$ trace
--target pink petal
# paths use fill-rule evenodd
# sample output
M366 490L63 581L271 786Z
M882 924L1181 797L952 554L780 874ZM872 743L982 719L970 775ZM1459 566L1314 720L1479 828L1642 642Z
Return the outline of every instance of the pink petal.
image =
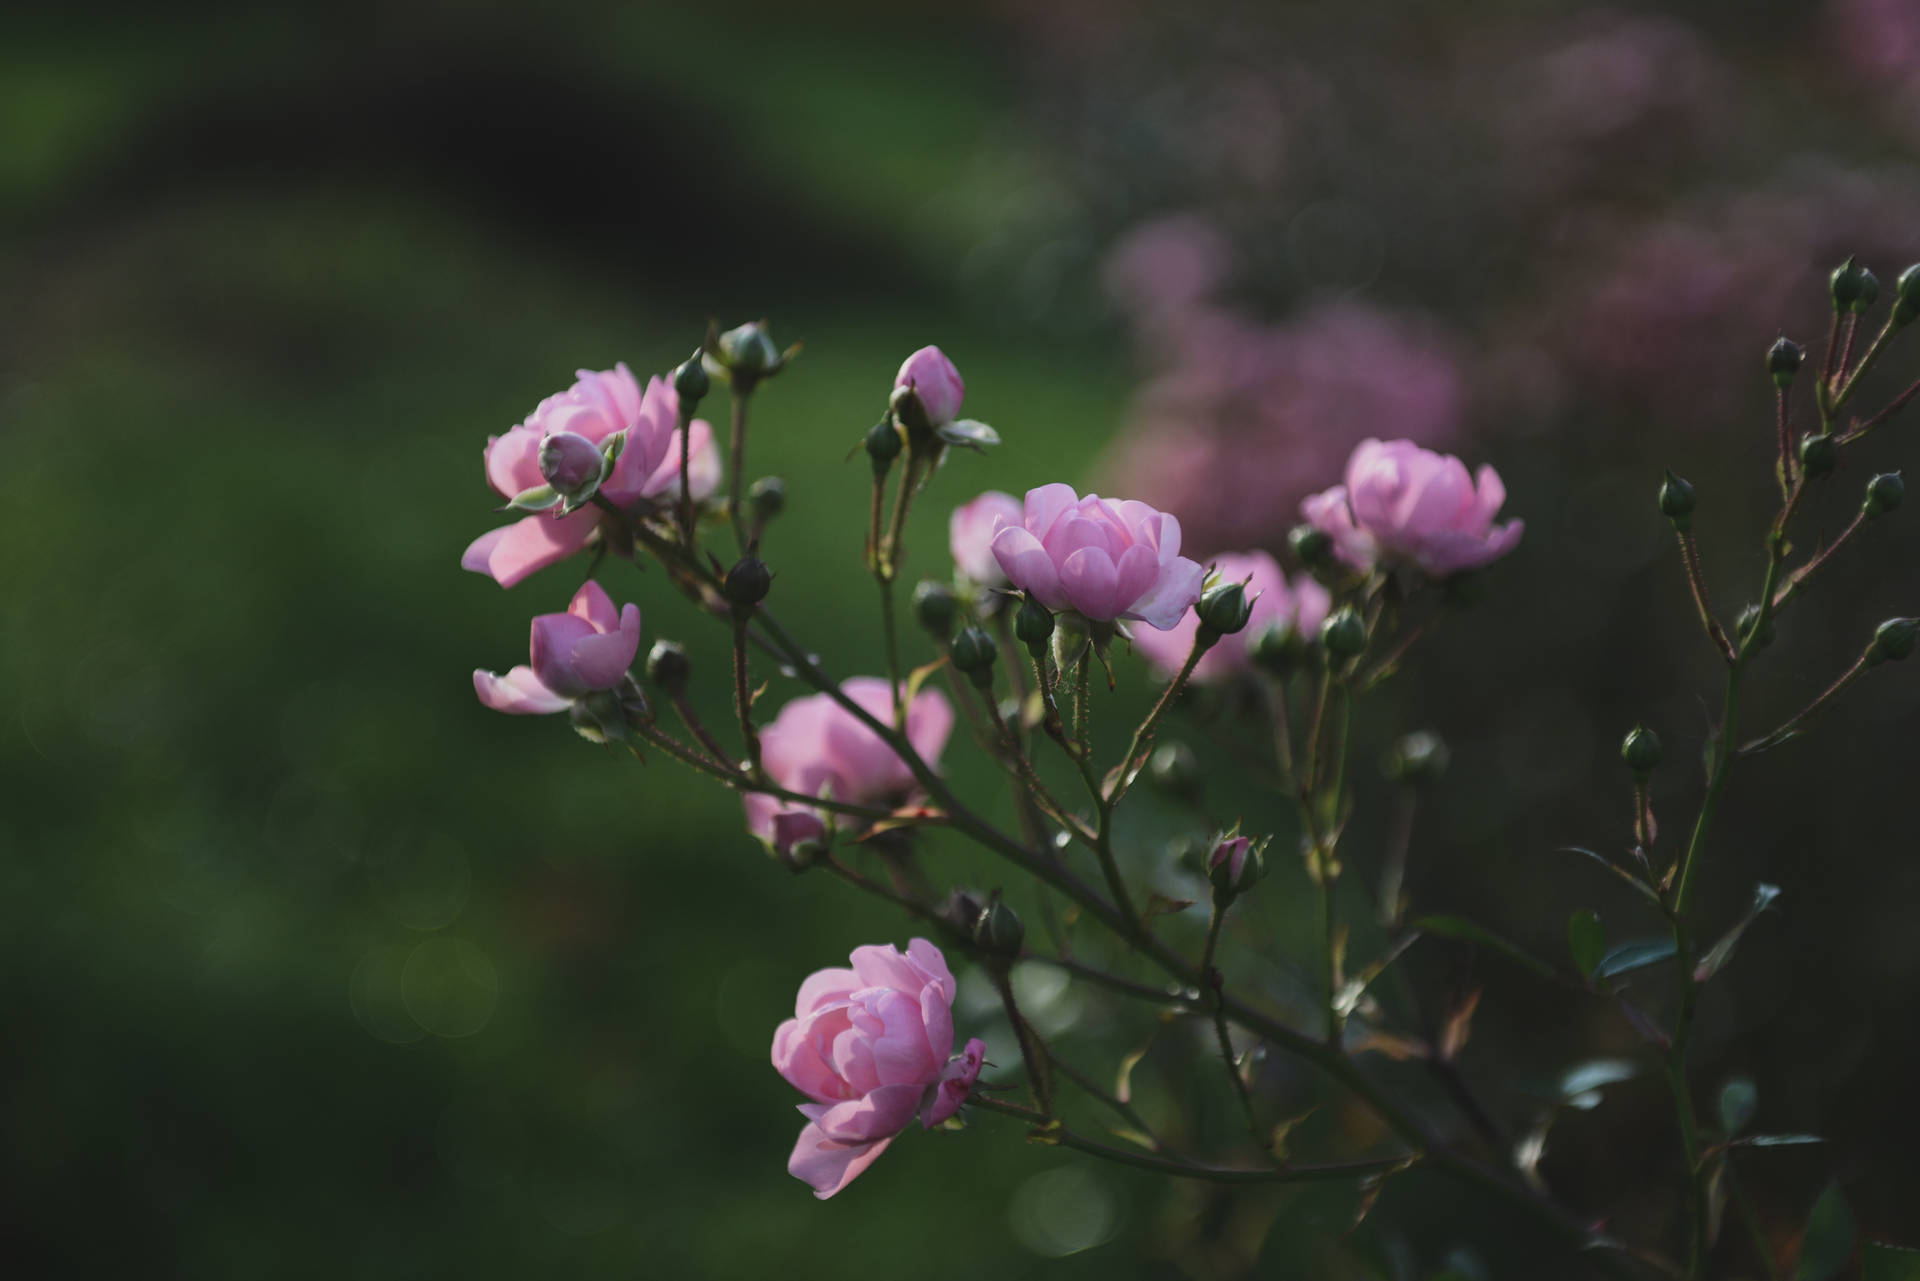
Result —
M1069 485L1053 483L1027 491L1023 504L1023 526L1038 539L1044 539L1060 515L1076 506L1080 500L1077 494Z
M1112 559L1102 547L1083 546L1066 557L1060 568L1062 590L1071 606L1091 620L1103 621L1117 618L1125 603L1117 598L1118 572Z
M542 434L517 425L491 442L485 453L485 471L489 483L502 497L510 499L524 491L545 483L537 461Z
M1059 610L1067 606L1053 561L1039 540L1024 527L1007 526L995 535L990 546L993 556L1011 584L1028 592L1050 609Z
M858 1098L829 1104L801 1104L797 1109L819 1126L827 1137L839 1142L866 1142L893 1137L913 1119L926 1083L881 1085Z
M961 1055L946 1066L939 1085L926 1097L921 1113L923 1128L930 1129L952 1116L966 1099L979 1075L984 1060L985 1044L978 1037L969 1040Z
M588 579L571 599L567 612L588 621L596 631L603 632L613 631L619 624L620 615L604 588L594 580Z
M570 704L570 700L554 692L541 683L531 667L521 665L513 668L504 676L476 669L473 679L476 693L482 703L492 709L511 714L547 714L565 710Z
M531 515L482 537L469 546L461 561L464 568L488 574L504 588L511 588L536 571L556 563L584 548L598 530L598 512L584 509L558 519L544 514Z
M937 765L954 724L954 711L946 696L938 690L926 689L917 694L909 704L906 731L910 746L930 765Z
M1144 596L1155 584L1162 570L1155 549L1144 543L1135 543L1124 551L1116 563L1117 579L1115 598L1124 608Z
M1173 627L1198 600L1204 583L1205 571L1197 562L1177 557L1172 564L1163 568L1157 582L1147 595L1132 603L1125 616L1139 619L1162 631Z
M818 1198L824 1200L838 1193L877 1159L891 1141L891 1137L866 1143L846 1144L828 1139L816 1124L808 1124L803 1129L788 1162L789 1173L809 1184Z
M604 690L616 687L626 675L636 656L640 641L640 614L637 606L630 603L623 607L619 630L587 636L574 641L568 663L575 677L590 690Z

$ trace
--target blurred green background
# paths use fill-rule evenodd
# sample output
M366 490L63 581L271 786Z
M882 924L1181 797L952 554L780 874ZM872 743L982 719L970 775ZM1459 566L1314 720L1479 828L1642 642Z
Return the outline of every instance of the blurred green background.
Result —
M1093 479L1148 367L1099 290L1100 258L1124 229L1169 209L1212 208L1251 242L1331 193L1367 204L1382 231L1368 275L1247 270L1243 305L1282 318L1328 290L1446 316L1481 388L1512 385L1488 354L1567 299L1584 211L1647 220L1677 208L1709 227L1741 190L1822 197L1863 166L1894 192L1884 250L1920 249L1909 137L1861 72L1830 56L1840 6L1706 5L1690 18L1729 91L1666 171L1632 144L1535 219L1486 176L1537 151L1438 163L1403 131L1356 126L1295 191L1227 190L1185 174L1180 87L1209 84L1206 42L1155 46L1145 5L957 8L587 5L536 16L507 4L77 6L0 20L0 350L7 730L0 737L0 1080L1 1233L34 1275L329 1276L1241 1276L1579 1275L1580 1265L1461 1189L1418 1175L1392 1183L1356 1245L1351 1197L1325 1190L1230 1196L1082 1163L991 1117L969 1134L909 1135L844 1196L819 1205L783 1169L799 1120L766 1047L800 977L862 943L911 935L895 913L768 861L720 790L576 741L561 721L500 718L473 701L469 671L522 661L527 615L563 607L577 563L504 594L456 562L493 519L479 448L583 367L669 368L706 327L765 315L805 356L759 398L750 472L785 476L790 506L768 540L781 613L844 674L878 667L872 589L859 571L866 468L844 461L909 350L938 341L1006 445L947 465L909 534L914 573L945 574L944 513L983 488ZM1569 909L1593 904L1621 937L1651 925L1554 845L1623 845L1628 811L1612 744L1643 717L1669 740L1655 805L1682 827L1717 682L1649 497L1665 464L1701 487L1703 544L1730 612L1758 571L1769 421L1757 360L1779 326L1817 340L1829 245L1781 242L1759 315L1741 299L1691 317L1684 382L1750 387L1714 409L1677 409L1649 374L1541 400L1477 394L1466 455L1498 464L1529 534L1473 614L1441 634L1357 729L1362 766L1401 730L1432 726L1454 744L1451 786L1421 811L1410 886L1423 910L1467 912L1555 956ZM1760 879L1786 891L1703 1011L1699 1080L1754 1076L1766 1130L1815 1130L1832 1141L1743 1164L1770 1237L1789 1254L1814 1193L1839 1178L1867 1234L1912 1236L1920 958L1911 927L1914 682L1887 671L1801 743L1738 774L1700 900L1709 920L1731 921ZM1378 115L1449 101L1421 44L1519 59L1514 31L1582 19L1576 5L1200 6L1181 29L1299 37L1327 96L1369 99L1380 65L1416 64ZM1416 981L1434 1007L1486 990L1462 1066L1517 1129L1543 1105L1524 1089L1591 1055L1638 1053L1618 1017L1436 944ZM1677 1161L1660 1083L1644 1076L1556 1125L1544 1171L1570 1203L1644 1238L1671 1230ZM1894 521L1783 629L1753 721L1772 725L1823 686L1886 614L1915 611L1917 538ZM1312 990L1312 906L1301 870L1284 858L1250 926L1271 954L1246 974L1281 1009ZM1036 981L1031 997L1068 1052L1104 1076L1155 1027L1142 1011ZM694 650L700 703L724 719L724 648L654 574L610 566L601 581ZM1233 1144L1231 1101L1186 1067L1193 1039L1174 1029L1142 1098L1201 1118L1195 1140ZM1285 833L1271 799L1247 799L1224 734L1195 729L1221 808ZM1278 1062L1271 1082L1328 1151L1357 1118ZM1128 857L1159 885L1183 820L1144 794ZM1356 872L1372 876L1392 805L1374 780L1353 832ZM995 867L936 837L928 864L952 884L994 885ZM1134 661L1099 723L1115 737L1153 692ZM972 980L961 1013L1010 1066L1014 1049ZM998 798L980 755L956 733L948 768L968 790ZM1837 529L1866 473L1850 466L1815 511ZM1132 85L1170 125L1140 136ZM1906 442L1889 430L1870 463L1894 467ZM1456 200L1410 199L1444 169ZM1833 236L1863 224L1836 196ZM1575 314L1571 359L1597 338Z

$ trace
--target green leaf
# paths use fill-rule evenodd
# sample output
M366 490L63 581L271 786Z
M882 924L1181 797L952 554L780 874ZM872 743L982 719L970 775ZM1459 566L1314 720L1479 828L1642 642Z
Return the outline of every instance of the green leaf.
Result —
M552 486L543 484L520 492L508 502L507 507L513 510L529 512L539 512L548 510L560 504L562 497Z
M1820 1136L1797 1133L1784 1133L1782 1134L1764 1134L1747 1136L1733 1141L1727 1146L1754 1147L1772 1147L1817 1144L1826 1141Z
M1413 922L1413 928L1423 933L1476 944L1497 952L1539 976L1550 979L1558 977L1553 967L1535 958L1516 945L1485 928L1463 918L1448 916L1430 916L1420 918Z
M1555 852L1576 854L1593 861L1623 881L1637 893L1658 907L1661 903L1658 892L1628 869L1592 850L1582 847L1558 847Z
M1670 938L1655 938L1632 941L1618 945L1607 952L1595 967L1593 973L1594 978L1610 978L1669 960L1676 954L1675 942Z
M1837 1184L1830 1183L1815 1203L1809 1215L1794 1281L1829 1281L1840 1273L1851 1257L1855 1231L1852 1213Z
M1569 948L1574 964L1582 975L1591 976L1603 956L1605 948L1604 932L1599 917L1591 910L1579 909L1570 916L1567 927Z
M1863 1268L1862 1281L1920 1281L1920 1249L1916 1249L1869 1242L1862 1245Z
M1779 887L1765 883L1758 883L1755 888L1754 896L1747 912L1697 963L1694 974L1695 983L1702 983L1711 978L1731 960L1740 938L1753 923L1781 894Z
M1722 1128L1729 1136L1736 1135L1750 1122L1757 1107L1757 1087L1750 1077L1738 1076L1727 1080L1720 1090L1717 1106Z
M964 418L937 429L935 434L946 443L983 451L986 447L1000 444L1000 438L995 430L987 424Z

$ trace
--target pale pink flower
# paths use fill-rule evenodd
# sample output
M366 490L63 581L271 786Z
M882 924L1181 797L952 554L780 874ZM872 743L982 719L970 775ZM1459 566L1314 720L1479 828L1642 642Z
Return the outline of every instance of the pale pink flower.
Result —
M611 437L624 434L620 455L598 493L620 508L670 492L678 497L682 440L678 425L678 398L670 382L651 377L644 393L624 362L609 371L578 371L578 381L568 390L545 398L524 422L489 440L483 456L487 481L505 499L548 483L540 467L541 447L549 436L567 436L604 448ZM602 512L585 506L569 514L536 513L482 535L469 546L461 559L463 568L490 575L505 588L586 547L598 533ZM721 464L710 425L697 419L690 426L692 445L687 486L698 501L718 488Z
M1205 572L1198 563L1180 556L1180 522L1140 501L1080 497L1069 485L1055 483L1027 491L1020 522L1002 521L991 543L993 554L1012 585L1026 591L1052 610L1075 610L1093 622L1135 618L1163 631L1174 626L1199 598Z
M859 947L850 954L851 968L822 968L800 985L793 1018L781 1023L773 1038L771 1060L779 1074L814 1101L798 1107L807 1120L787 1165L790 1173L811 1185L820 1200L834 1195L868 1167L914 1118L929 1129L951 1117L968 1095L981 1069L986 1045L975 1037L954 1057L952 1006L958 988L939 948L917 937L903 954L889 945Z
M591 579L574 595L567 612L537 616L531 621L530 665L515 666L505 676L477 669L473 677L476 694L487 707L513 714L543 714L564 711L573 701L591 693L615 688L624 680L637 653L640 640L641 617L638 607L630 602L617 612L609 595Z
M937 429L957 420L964 395L964 381L951 360L936 346L929 345L916 351L904 361L896 376L895 387L912 387L930 426Z
M1020 524L1023 511L1021 501L1002 491L987 491L952 512L949 529L951 554L961 575L977 584L989 587L1004 586L1007 580L992 552L991 544L1000 524Z
M1221 554L1211 562L1221 581L1248 581L1247 596L1253 603L1248 625L1238 633L1220 637L1199 660L1189 680L1200 683L1215 682L1249 666L1248 647L1264 630L1273 624L1287 624L1308 638L1316 635L1329 610L1329 592L1311 577L1303 574L1290 584L1280 567L1268 553L1254 552ZM1141 630L1133 636L1133 646L1159 670L1170 674L1178 671L1190 653L1199 625L1198 615L1189 611L1172 628L1162 631Z
M773 722L760 731L763 768L785 790L857 804L895 800L913 791L916 782L907 766L877 734L822 692L786 703ZM749 830L783 854L798 840L816 838L821 831L795 823L787 816L815 814L812 810L773 797L749 793L743 799ZM953 726L953 709L938 690L923 690L908 704L906 734L911 747L931 765L937 763ZM856 676L842 683L841 692L884 724L892 721L892 697L886 680Z
M1358 445L1347 465L1346 483L1305 499L1300 508L1307 521L1332 537L1338 557L1353 568L1368 568L1378 563L1409 564L1438 577L1482 566L1510 552L1520 538L1524 523L1516 519L1497 526L1493 522L1505 500L1505 488L1492 466L1482 466L1473 478L1458 458L1426 450L1407 440L1385 442L1369 439Z

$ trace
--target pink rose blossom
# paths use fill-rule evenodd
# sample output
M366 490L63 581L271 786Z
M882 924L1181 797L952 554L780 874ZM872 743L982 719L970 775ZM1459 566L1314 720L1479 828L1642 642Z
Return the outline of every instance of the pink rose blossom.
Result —
M824 968L807 977L798 991L794 1018L783 1022L774 1035L771 1058L776 1071L813 1101L798 1108L807 1119L788 1163L789 1172L811 1185L820 1200L834 1195L868 1167L916 1116L928 1130L951 1117L968 1095L980 1071L985 1050L983 1041L971 1038L960 1055L953 1057L954 1029L951 1008L958 988L938 947L917 937L903 954L888 945L857 947L851 954L852 969Z
M939 428L954 422L958 417L965 390L961 375L948 357L936 346L929 345L916 351L904 361L896 376L895 387L912 387L931 428Z
M488 707L511 714L542 714L564 711L576 698L621 685L639 649L641 621L639 607L630 603L617 611L606 591L591 579L574 595L567 612L542 615L531 620L530 665L516 666L503 676L477 669L473 678L477 696Z
M1174 626L1199 598L1205 573L1198 563L1178 555L1181 537L1179 521L1143 503L1131 500L1107 501L1093 494L1081 499L1069 485L1056 483L1027 491L1021 521L1003 520L991 543L992 552L1012 585L1028 592L1053 611L1074 609L1093 622L1135 618L1163 631Z
M1253 602L1248 625L1238 633L1221 637L1200 659L1189 679L1198 683L1217 681L1248 667L1250 645L1270 624L1289 624L1306 637L1316 636L1331 604L1327 589L1305 574L1289 583L1279 565L1266 552L1226 553L1214 559L1213 567L1222 581L1248 581L1247 594ZM1134 647L1159 670L1170 674L1178 671L1190 653L1199 625L1198 615L1188 612L1170 630L1158 631L1141 630L1133 638Z
M950 550L956 565L962 575L976 584L991 587L1005 586L1007 579L992 551L991 544L1000 524L1017 525L1022 521L1023 508L1020 500L1002 491L988 491L953 511L950 521Z
M763 768L785 790L857 804L898 798L912 792L916 782L907 767L879 736L823 693L790 701L760 734ZM769 796L748 793L743 799L749 830L782 854L801 839L816 839L823 830L812 811ZM944 695L934 689L918 693L908 706L906 736L916 752L930 764L936 764L953 726L953 710ZM892 718L892 696L884 679L855 676L840 686L847 697L886 724ZM795 823L793 815L815 817L812 829Z
M624 362L610 371L578 371L578 381L568 390L545 398L525 422L490 440L484 453L485 472L490 486L505 499L548 483L539 463L543 444L551 437L574 438L601 448L613 436L625 433L621 453L599 493L620 508L670 491L678 496L682 441L678 426L678 398L669 381L651 377L644 393ZM490 575L505 588L585 547L597 534L602 513L597 509L582 508L564 516L542 511L482 535L469 546L462 558L463 568ZM706 498L719 486L720 464L710 425L695 419L690 428L693 452L689 461L688 487L696 499Z
M1309 522L1332 537L1340 560L1361 569L1379 562L1410 563L1435 576L1481 567L1511 551L1521 537L1523 522L1515 520L1496 526L1494 520L1505 500L1505 488L1493 467L1483 465L1472 479L1460 459L1428 451L1407 440L1383 442L1369 438L1357 447L1347 465L1346 483L1305 499L1300 508Z
M1248 864L1254 853L1254 841L1245 835L1232 835L1220 838L1208 858L1209 875L1215 877L1228 889L1237 890L1248 887ZM1258 875L1257 863L1254 876Z

